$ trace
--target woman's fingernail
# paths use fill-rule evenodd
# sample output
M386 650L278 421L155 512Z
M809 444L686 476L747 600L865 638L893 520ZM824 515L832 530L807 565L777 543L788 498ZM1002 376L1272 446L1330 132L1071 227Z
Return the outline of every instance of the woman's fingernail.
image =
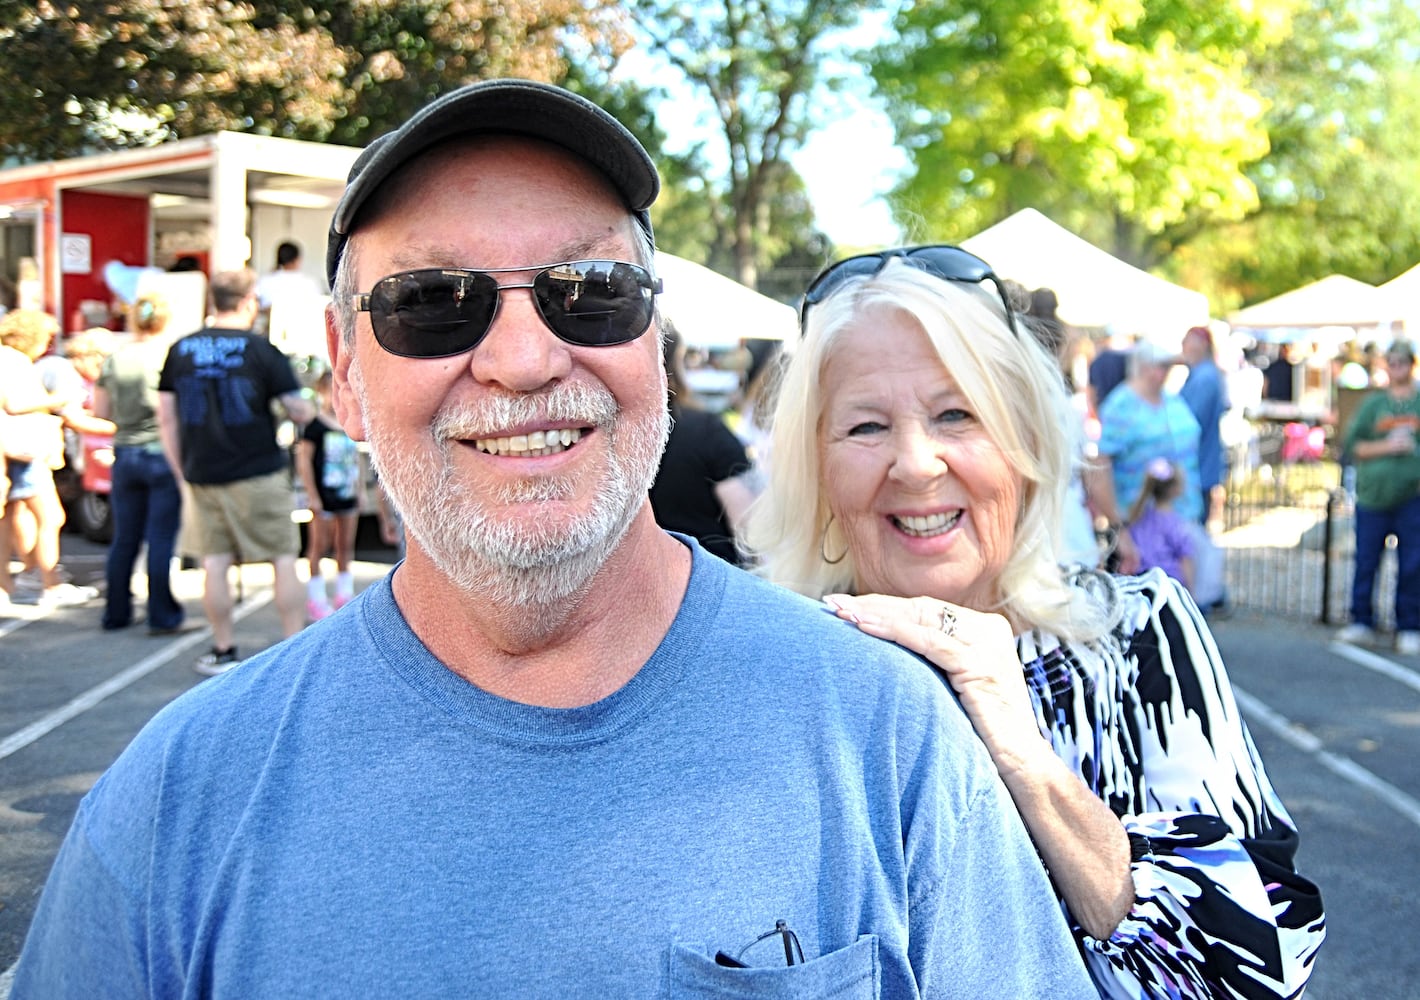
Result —
M859 619L852 611L848 610L843 602L843 595L830 594L832 595L826 595L822 598L823 602L833 610L838 616L855 624L859 624Z

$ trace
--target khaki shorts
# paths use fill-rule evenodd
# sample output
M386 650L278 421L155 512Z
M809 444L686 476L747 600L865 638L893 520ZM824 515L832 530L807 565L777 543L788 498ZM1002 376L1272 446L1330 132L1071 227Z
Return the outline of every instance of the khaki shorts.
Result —
M193 542L198 556L232 555L237 562L268 562L282 556L296 556L299 551L299 532L292 518L294 495L288 472L283 471L224 484L207 485L190 484L194 510Z

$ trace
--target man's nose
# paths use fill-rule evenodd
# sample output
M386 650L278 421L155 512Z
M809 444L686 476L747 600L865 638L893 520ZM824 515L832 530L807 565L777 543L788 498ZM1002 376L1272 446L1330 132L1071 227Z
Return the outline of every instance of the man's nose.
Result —
M572 366L570 346L555 336L543 321L538 311L530 288L503 288L492 325L483 339L471 353L469 361L471 373L480 382L515 392L535 391L568 376Z

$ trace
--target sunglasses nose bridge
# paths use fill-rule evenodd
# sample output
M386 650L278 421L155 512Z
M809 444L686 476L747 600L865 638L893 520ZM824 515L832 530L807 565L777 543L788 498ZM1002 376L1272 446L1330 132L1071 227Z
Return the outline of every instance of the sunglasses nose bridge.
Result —
M475 378L486 384L495 384L512 391L534 391L571 373L571 351L548 326L538 305L531 282L500 284L488 328L477 346L466 359Z

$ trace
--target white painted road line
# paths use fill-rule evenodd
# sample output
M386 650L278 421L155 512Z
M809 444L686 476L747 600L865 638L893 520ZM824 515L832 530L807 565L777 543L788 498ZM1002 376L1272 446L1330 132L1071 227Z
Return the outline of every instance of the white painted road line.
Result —
M1420 693L1420 674L1393 661L1384 656L1348 643L1334 641L1329 645L1332 652L1358 665L1374 671L1413 689Z
M0 761L30 745L60 726L85 712L170 661L185 650L200 643L210 635L210 629L203 628L170 642L158 651L83 693L0 742ZM272 591L267 589L250 595L234 612L234 620L239 621L270 602L273 597Z
M1380 798L1416 826L1420 826L1420 801L1347 758L1323 749L1320 739L1284 717L1234 685L1236 700L1246 715L1250 726L1257 725L1268 730L1294 747L1314 757L1319 764L1346 780Z

